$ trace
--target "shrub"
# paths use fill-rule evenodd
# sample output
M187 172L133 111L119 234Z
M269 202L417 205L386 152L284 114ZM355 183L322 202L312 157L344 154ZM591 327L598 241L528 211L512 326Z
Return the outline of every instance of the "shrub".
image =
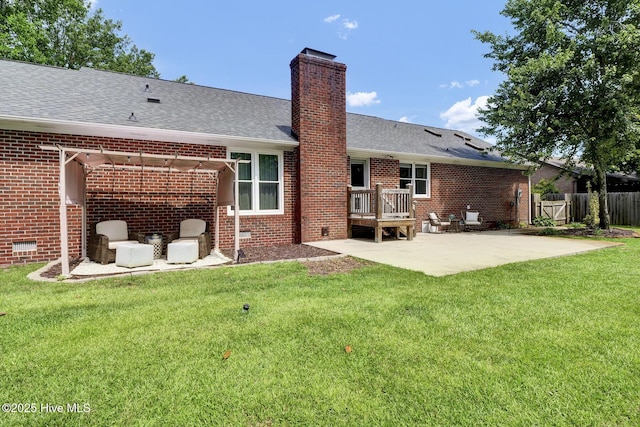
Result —
M593 229L598 228L600 219L599 216L599 203L598 192L594 191L591 191L591 187L592 186L588 185L588 202L589 214L585 216L583 221L589 229Z
M559 190L555 184L553 180L541 179L537 184L533 186L532 191L533 193L537 193L541 194L542 200L546 199L545 195L551 194L555 194L559 193Z
M541 227L555 227L557 222L553 219L548 217L540 216L536 216L532 221L534 226Z

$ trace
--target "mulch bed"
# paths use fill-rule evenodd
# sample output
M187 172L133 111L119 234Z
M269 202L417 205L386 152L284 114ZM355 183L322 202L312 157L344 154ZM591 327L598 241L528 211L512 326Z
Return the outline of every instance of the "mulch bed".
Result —
M299 259L305 260L310 259L337 255L335 252L302 244L292 244L288 245L280 245L265 247L245 248L241 249L244 256L240 257L238 264L244 264L284 260ZM374 263L370 263L349 257L337 257L319 261L307 261L303 262L308 269L310 274L318 274L323 275L350 271ZM48 269L40 274L41 277L53 279L61 275L62 269L60 263L56 263ZM84 260L78 259L70 262L70 270L72 270ZM228 250L222 250L223 254L232 259L232 251Z
M627 229L611 228L606 230L600 229L578 228L569 228L558 231L558 234L571 236L590 237L617 238L636 238L640 237L640 234L632 230Z
M299 259L338 255L331 251L306 245L298 244L289 244L287 245L278 245L262 247L241 248L242 253L237 263L241 264L292 259ZM233 257L233 250L222 250L222 253L229 258Z

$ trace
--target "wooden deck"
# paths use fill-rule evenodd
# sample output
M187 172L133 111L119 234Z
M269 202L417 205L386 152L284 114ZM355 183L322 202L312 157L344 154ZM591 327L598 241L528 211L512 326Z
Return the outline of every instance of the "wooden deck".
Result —
M354 225L375 228L375 242L382 242L383 230L387 228L395 229L397 238L402 230L409 241L413 239L415 227L415 208L413 200L413 192L411 186L405 189L382 189L381 184L377 184L375 190L353 190L349 187L348 196L348 237L352 238L352 229Z

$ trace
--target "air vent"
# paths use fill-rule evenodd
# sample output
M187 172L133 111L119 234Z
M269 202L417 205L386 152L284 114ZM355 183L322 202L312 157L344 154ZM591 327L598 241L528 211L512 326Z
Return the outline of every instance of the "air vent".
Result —
M17 252L27 252L36 251L37 249L37 245L36 241L27 241L23 242L13 242L12 250L14 253Z
M479 151L484 151L485 149L485 147L482 147L478 145L476 145L470 142L465 142L465 146L466 145Z
M159 98L149 97L147 98L147 102L154 103L160 103L160 99Z
M428 133L437 137L442 137L442 134L436 132L430 129L425 128L424 131Z

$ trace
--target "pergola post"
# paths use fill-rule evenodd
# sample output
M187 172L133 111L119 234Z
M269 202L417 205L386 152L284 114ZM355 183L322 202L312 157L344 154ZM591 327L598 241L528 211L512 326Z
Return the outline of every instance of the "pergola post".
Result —
M215 222L214 243L214 252L219 253L219 223L220 225L219 218L219 207L216 199L215 208ZM217 199L218 195L216 195Z
M66 205L66 154L64 150L59 150L59 197L60 207L59 205L60 219L61 259L62 275L68 277L70 272L69 261L68 236L67 210Z
M240 209L239 204L239 165L237 161L234 172L234 238L234 262L238 262L238 255L240 247L239 237L240 235L240 217L239 213Z
M82 209L81 216L82 214L81 223L82 227L81 234L81 258L84 259L87 257L87 196L86 183L87 175L85 166L82 166L83 170L83 178L82 189L83 193L82 204Z

